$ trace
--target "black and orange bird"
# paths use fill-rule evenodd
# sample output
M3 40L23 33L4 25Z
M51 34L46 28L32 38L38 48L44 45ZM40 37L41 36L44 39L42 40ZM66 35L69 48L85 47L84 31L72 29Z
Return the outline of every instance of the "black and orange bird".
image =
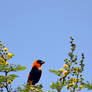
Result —
M40 79L42 73L41 66L41 65L45 63L44 61L40 60L35 60L32 64L32 68L29 73L27 80L27 84L30 85L35 85Z

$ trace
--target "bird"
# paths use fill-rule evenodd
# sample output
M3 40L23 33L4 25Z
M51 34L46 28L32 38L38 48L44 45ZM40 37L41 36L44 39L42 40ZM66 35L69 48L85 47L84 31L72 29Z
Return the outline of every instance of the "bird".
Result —
M32 63L32 67L28 75L27 82L28 85L35 85L37 82L38 84L38 82L40 79L42 72L41 66L45 63L43 60L36 60Z

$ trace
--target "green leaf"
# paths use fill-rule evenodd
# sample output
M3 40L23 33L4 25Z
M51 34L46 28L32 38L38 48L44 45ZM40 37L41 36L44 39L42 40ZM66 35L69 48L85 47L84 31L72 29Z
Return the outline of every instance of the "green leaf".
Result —
M50 86L50 88L55 89L56 89L56 86L54 82L52 82Z
M9 76L8 74L8 79L13 80L17 77L18 77L18 76L14 74L10 74Z
M51 69L49 69L49 71L56 75L59 75L59 72L55 70Z
M25 70L27 68L24 66L19 65L15 66L16 67L12 70L15 71Z
M58 87L62 88L64 85L63 81L57 81L56 83L56 87Z
M14 74L9 74L11 75L3 76L5 75L0 75L0 83L5 82L6 84L7 80L11 80L12 82L17 76L18 78L18 76Z
M50 86L50 88L55 89L59 92L60 92L63 87L64 86L63 81L56 81L56 83L52 82Z
M83 87L87 88L88 90L92 90L92 84L87 81L87 83L82 83Z

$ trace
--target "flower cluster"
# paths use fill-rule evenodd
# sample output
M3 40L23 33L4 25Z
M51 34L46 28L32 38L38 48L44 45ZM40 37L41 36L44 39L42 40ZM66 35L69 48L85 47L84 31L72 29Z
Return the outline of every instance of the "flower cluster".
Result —
M9 64L7 61L8 60L11 58L12 58L13 55L9 52L8 51L7 47L6 49L5 46L1 45L0 48L0 64L10 65Z
M8 53L8 49L0 42L0 72L4 71L7 76L8 71L10 68L9 67L9 63L7 62L11 57L12 59L13 53L12 55L9 51ZM5 80L7 84L11 84L12 81L9 79L7 80ZM5 83L0 83L0 87L1 85L3 88L4 84ZM5 81L1 79L0 79L0 80ZM1 69L6 69L4 70Z
M64 84L65 84L67 89L71 90L71 92L75 92L77 90L81 91L80 90L84 87L81 85L83 80L85 79L82 78L82 74L84 67L83 61L84 59L84 55L82 52L82 58L78 64L77 57L77 55L74 55L74 51L76 46L73 42L74 39L71 37L71 42L70 40L71 46L71 52L68 53L70 54L68 54L70 58L71 59L67 59L67 58L64 60L65 62L64 66L63 64L64 69L62 68L59 69L59 71L63 72L63 74L60 78L59 80L63 81L61 80L64 79ZM65 71L63 70L65 69Z

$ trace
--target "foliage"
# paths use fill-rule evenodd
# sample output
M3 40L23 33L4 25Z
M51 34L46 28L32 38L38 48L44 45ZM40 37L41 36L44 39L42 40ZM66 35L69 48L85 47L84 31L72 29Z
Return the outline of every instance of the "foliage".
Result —
M25 70L27 68L24 66L14 64L10 64L9 61L12 57L13 59L14 54L12 54L9 52L8 51L7 47L6 49L5 47L1 41L0 42L0 74L1 72L0 77L0 91L3 92L4 91L4 87L7 91L7 92L11 92L12 91L11 84L12 86L12 81L17 77L19 77L17 75L13 74L8 74L11 72L16 72L21 70Z
M39 85L24 85L23 83L24 88L20 87L19 87L13 92L43 92L42 89L42 85L41 84Z
M52 82L50 86L50 88L55 89L59 92L60 92L64 85L62 81L56 81L56 83Z
M87 81L87 83L82 83L83 86L89 90L92 90L92 83L91 83Z
M82 84L84 79L82 75L82 73L84 70L84 55L82 52L81 59L82 60L78 61L76 53L75 55L74 52L76 48L76 43L75 45L74 40L71 36L70 38L70 41L71 51L68 53L69 59L67 58L64 60L65 64L64 64L62 69L61 67L58 71L56 70L50 69L49 71L58 76L59 76L59 78L55 84L53 81L50 87L53 89L55 89L59 92L61 92L61 90L65 85L66 87L67 88L65 89L70 90L70 92L76 92L82 90L83 86ZM57 84L58 81L58 86Z

